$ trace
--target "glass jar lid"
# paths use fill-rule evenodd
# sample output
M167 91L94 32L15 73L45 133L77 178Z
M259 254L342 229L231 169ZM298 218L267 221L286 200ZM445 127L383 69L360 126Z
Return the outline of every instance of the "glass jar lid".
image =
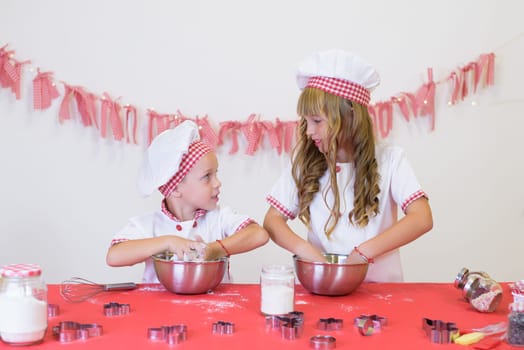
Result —
M34 264L11 264L3 266L0 270L0 275L3 277L13 277L17 278L28 277L35 277L41 275L41 266Z
M457 288L463 288L465 283L465 281L469 273L469 269L465 268L462 268L457 275L454 282L454 286Z

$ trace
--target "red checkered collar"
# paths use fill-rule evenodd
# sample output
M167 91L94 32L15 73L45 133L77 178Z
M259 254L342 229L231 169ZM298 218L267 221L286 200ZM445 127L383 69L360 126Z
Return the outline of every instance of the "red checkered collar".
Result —
M177 222L181 222L174 214L170 212L168 208L167 209L166 199L163 199L161 205L161 210L166 216L172 220ZM193 220L195 221L199 218L203 216L207 213L207 211L203 209L197 209L194 216Z
M370 91L364 87L360 85L347 80L337 78L317 76L318 77L311 77L308 81L306 87L318 88L319 89L332 94L358 103L367 106L369 105L370 97Z

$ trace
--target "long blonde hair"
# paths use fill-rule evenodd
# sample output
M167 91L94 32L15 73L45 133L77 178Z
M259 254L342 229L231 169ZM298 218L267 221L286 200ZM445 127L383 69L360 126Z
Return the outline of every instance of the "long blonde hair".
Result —
M299 206L298 218L309 227L311 220L310 205L314 196L320 189L320 179L328 169L330 177L329 189L333 192L334 200L330 215L324 226L325 233L328 238L335 228L339 220L340 202L339 188L336 173L336 157L339 148L345 148L352 155L355 172L354 191L354 208L349 214L349 219L352 224L362 227L367 225L371 217L377 215L379 210L379 176L375 154L375 142L372 123L368 112L367 107L315 88L305 88L300 95L297 106L297 114L302 117L299 123L297 133L297 143L293 151L292 162L292 175L298 190ZM321 153L310 138L306 135L307 125L304 116L314 116L323 115L327 116L329 145L326 154ZM327 192L323 192L324 200L327 206L326 196Z

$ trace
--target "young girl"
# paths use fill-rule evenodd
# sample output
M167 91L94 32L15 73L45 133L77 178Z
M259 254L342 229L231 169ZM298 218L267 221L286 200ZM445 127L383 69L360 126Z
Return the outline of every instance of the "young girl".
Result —
M270 207L265 217L264 226L277 244L304 259L315 261L325 261L323 253L349 254L348 263L370 263L366 280L388 282L403 281L400 257L398 248L414 240L432 228L432 216L426 195L422 190L402 150L396 147L381 147L375 144L372 122L367 110L370 98L370 91L379 84L379 77L375 69L359 57L340 50L332 50L311 55L298 66L297 82L302 91L298 101L297 111L300 118L298 130L298 140L293 153L291 166L281 176L267 197ZM309 228L306 241L290 229L286 220L298 217ZM405 215L397 220L397 209L399 205Z
M111 266L128 266L145 261L143 283L158 283L151 256L166 251L174 252L180 260L197 255L204 260L211 260L248 251L265 244L269 238L267 232L259 225L247 216L237 214L228 208L219 208L217 204L221 184L217 176L218 165L216 156L210 147L199 141L198 127L193 121L185 121L175 128L167 130L156 137L148 148L140 170L138 188L142 195L148 196L158 189L164 197L159 211L131 218L126 226L114 236L106 258L107 264Z

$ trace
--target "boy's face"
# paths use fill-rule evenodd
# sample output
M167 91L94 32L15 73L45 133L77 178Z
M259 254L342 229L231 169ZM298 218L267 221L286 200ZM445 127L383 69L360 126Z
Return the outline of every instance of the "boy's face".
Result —
M192 210L202 209L210 211L216 208L219 198L219 191L221 184L217 176L218 162L214 152L209 152L200 159L187 174L183 180L177 185L177 191L181 193L183 199L187 205L192 207Z

